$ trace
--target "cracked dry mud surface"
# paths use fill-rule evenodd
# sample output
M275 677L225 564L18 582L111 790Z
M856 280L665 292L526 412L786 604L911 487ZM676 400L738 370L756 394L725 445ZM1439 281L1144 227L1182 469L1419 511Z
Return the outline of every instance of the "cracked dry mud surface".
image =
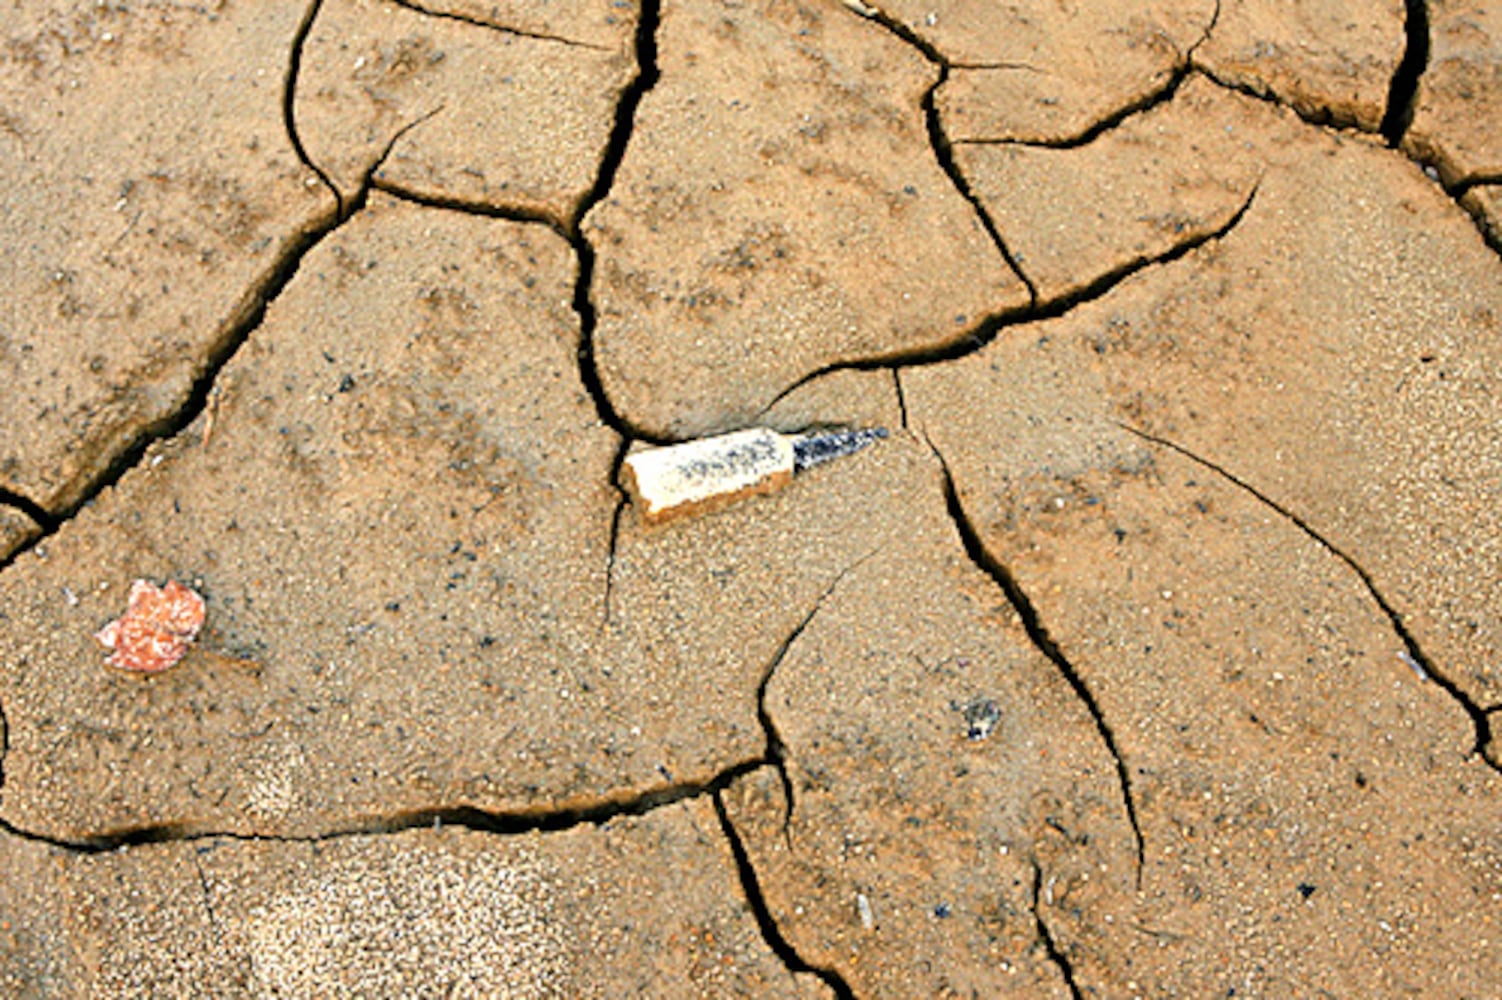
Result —
M374 996L1498 996L1502 927L1502 181L1502 22L1494 4L1171 0L1123 4L357 0L202 4L17 0L0 17L0 276L0 995L21 997ZM887 441L801 474L780 493L655 527L616 485L629 450L758 424L781 429L885 426ZM95 637L137 578L192 584L209 602L206 627L180 665L152 678L110 671Z

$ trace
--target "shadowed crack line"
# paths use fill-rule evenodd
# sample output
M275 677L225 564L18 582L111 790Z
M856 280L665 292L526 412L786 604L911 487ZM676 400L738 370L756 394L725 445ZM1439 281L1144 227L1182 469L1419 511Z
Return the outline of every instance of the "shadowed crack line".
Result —
M295 154L300 162L314 173L336 200L336 217L345 217L345 208L342 194L329 176L311 158L302 142L296 123L296 110L295 105L298 81L304 47L313 25L322 6L323 0L311 0L295 31L290 47L288 67L283 90L282 110L285 130Z
M618 495L610 523L601 633L608 627L612 611L613 585L621 521L630 498L620 483L620 471L633 441L641 440L653 445L667 443L630 425L616 409L604 387L595 352L595 336L598 325L598 312L591 294L596 262L595 249L583 233L583 221L589 212L609 194L635 127L635 117L644 97L661 78L657 60L657 33L660 21L660 0L641 0L634 41L637 70L620 95L605 150L592 185L579 202L563 231L576 257L577 265L571 306L579 319L579 341L576 355L580 379L591 399L599 419L621 437L608 476Z
M702 781L679 781L643 792L609 793L584 802L511 810L488 810L472 806L450 806L401 811L388 816L365 817L311 834L262 834L200 828L186 823L152 824L75 839L50 836L25 829L0 817L0 830L23 839L82 854L100 854L124 848L156 844L221 840L280 843L314 843L356 837L388 835L416 829L458 827L477 832L508 836L532 832L555 832L586 825L601 826L621 817L637 817L684 801L718 793L739 778L768 766L770 762L760 756L731 765Z
M660 0L641 0L634 43L638 71L621 92L606 148L593 184L579 203L566 233L578 261L572 306L581 321L578 360L581 378L593 401L600 419L624 438L628 445L633 439L655 444L670 443L630 425L616 409L604 388L595 353L595 335L598 324L598 312L591 295L596 259L594 247L583 234L583 221L589 212L609 194L633 133L636 114L644 97L661 78L657 60L657 32L660 21Z
M1027 140L975 138L955 140L956 144L975 145L1012 145L1032 148L1073 149L1088 145L1106 133L1117 128L1130 119L1155 109L1173 100L1181 86L1194 72L1193 57L1198 48L1207 40L1217 23L1221 12L1221 0L1217 0L1211 18L1198 39L1189 46L1162 86L1149 91L1109 112L1075 135L1054 139Z
M371 188L394 198L424 207L526 224L544 225L565 239L569 238L568 226L566 222L542 209L472 200L435 193L421 192L394 181L382 178L372 178Z
M22 494L0 486L0 506L8 506L17 510L36 523L44 530L53 527L54 517L39 504Z
M900 415L900 426L905 431L910 430L909 423L909 416L900 368L894 365L891 369Z
M1447 187L1447 193L1457 197L1468 193L1475 187L1498 185L1502 185L1502 173L1481 172L1469 175Z
M1200 62L1194 62L1193 69L1218 87L1291 112L1307 125L1323 129L1350 130L1376 135L1376 130L1369 125L1365 125L1352 115L1342 113L1330 105L1322 102L1324 94L1296 94L1288 96L1278 93L1273 84L1250 79L1238 80L1221 75L1212 67Z
M1043 887L1043 875L1040 867L1036 861L1032 861L1033 882L1031 896L1031 911L1034 918L1037 936L1051 962L1058 968L1073 1000L1083 1000L1084 995L1075 978L1073 967L1071 962L1055 940L1046 922L1043 918L1040 906Z
M1057 669L1091 716L1096 730L1113 760L1125 811L1133 835L1137 886L1141 889L1145 859L1145 845L1137 814L1131 777L1114 735L1092 691L1044 626L1037 609L1010 570L988 549L963 506L951 471L942 454L924 434L924 441L939 463L946 506L969 558L996 583L1018 615L1026 633L1033 644Z
M1027 288L1030 305L1037 305L1038 291L1003 238L989 213L971 188L967 179L954 160L952 144L944 130L936 104L936 94L948 79L951 69L950 61L929 42L906 25L874 7L863 9L852 8L854 13L876 24L917 51L938 70L935 80L925 91L920 103L931 148L939 165L955 189L971 207L981 225L1009 268Z
M1153 110L1171 101L1191 72L1190 64L1186 61L1176 66L1162 86L1118 107L1093 122L1076 134L1057 138L1027 139L999 138L963 138L955 140L955 145L988 146L1013 146L1062 150L1076 149L1089 145L1106 133L1114 130L1133 118Z
M604 633L610 622L613 592L613 578L616 565L621 522L630 497L621 485L620 474L631 444L631 438L622 437L613 456L609 479L618 496L614 506L609 527L605 587L600 634Z
M434 10L411 0L390 0L394 5L417 14L443 20L449 20L510 36L557 43L573 47L592 49L598 51L611 51L608 47L553 34L522 29L452 11Z
M787 769L787 747L778 730L767 706L767 693L772 679L793 645L804 632L845 577L875 554L871 551L840 571L818 596L810 609L783 640L765 668L756 688L756 714L765 736L764 759L774 767L780 779L785 801L782 831L785 840L791 850L790 828L795 809L795 792L793 783Z
M1423 652L1416 638L1405 625L1402 615L1379 590L1372 576L1353 558L1318 531L1304 519L1225 467L1193 452L1180 444L1120 422L1113 421L1119 427L1143 440L1169 449L1216 474L1279 514L1355 573L1381 611L1385 614L1403 645L1407 654L1423 673L1465 711L1473 724L1475 741L1471 751L1498 771L1502 771L1502 761L1488 757L1492 736L1491 723L1486 710L1479 705L1450 678Z
M958 360L982 349L1008 328L1044 320L1061 318L1077 308L1101 298L1129 279L1148 268L1170 264L1205 245L1225 238L1242 222L1254 204L1261 180L1250 189L1244 202L1224 224L1212 230L1192 235L1160 254L1137 256L1101 274L1079 288L1033 305L1004 309L987 315L965 335L935 347L899 351L851 360L833 362L806 374L778 393L760 412L766 412L787 396L813 381L838 371L917 367Z
M1386 108L1378 130L1391 147L1398 149L1413 119L1420 80L1428 64L1430 49L1430 33L1426 0L1405 0L1405 48L1390 83Z
M786 967L794 973L808 973L821 980L839 1000L855 1000L855 994L846 980L835 969L816 966L801 956L782 932L773 916L746 848L727 811L720 791L716 790L712 795L712 801L723 833L730 846L744 893L764 940Z
M9 731L8 720L5 713L3 701L0 701L0 793L3 793L6 776L4 768L5 761L9 751ZM0 795L0 803L3 803L3 795Z

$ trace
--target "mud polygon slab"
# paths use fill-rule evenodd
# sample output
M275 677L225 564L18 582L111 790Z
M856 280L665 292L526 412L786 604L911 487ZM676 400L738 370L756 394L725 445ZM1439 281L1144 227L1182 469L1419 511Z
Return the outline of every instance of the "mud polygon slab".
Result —
M1269 0L1224 0L1212 32L1195 52L1194 63L1224 84L1287 104L1308 120L1375 132L1382 123L1392 79L1406 47L1404 2L1387 0L1374 4L1345 0L1298 0L1292 4Z
M565 226L592 184L614 120L613 108L635 65L630 48L574 45L554 38L521 35L450 17L433 16L387 0L330 0L319 8L302 50L295 112L300 133L309 155L347 199L357 193L367 177L422 198L537 213Z
M256 335L222 374L200 421L158 448L39 550L26 554L4 574L0 664L10 735L4 808L8 819L65 838L162 823L251 832L316 832L339 820L448 803L493 804L579 795L569 743L590 759L614 738L583 686L602 619L613 490L607 483L615 444L576 373L577 318L570 307L574 260L565 242L547 228L427 210L379 199L311 254ZM186 582L208 599L207 625L185 661L147 680L105 669L94 631L123 612L126 590L135 578ZM572 777L545 793L546 774L560 766Z
M52 3L15 8L6 19L0 81L0 205L8 244L0 265L8 306L0 347L0 484L51 511L60 513L83 499L115 459L186 404L193 381L253 318L287 262L313 231L329 223L334 201L297 159L284 127L282 102L288 47L305 4L281 2L214 10L163 3L132 4Z
M738 8L691 4L666 7L657 40L661 80L645 95L611 194L589 214L583 231L597 252L592 296L600 315L593 343L604 388L626 422L656 436L684 438L748 426L777 395L816 369L844 360L924 349L962 337L988 310L1026 302L1027 294L933 155L920 103L938 70L883 28L836 6Z
M1045 301L1086 292L1112 275L1118 275L1223 229L1250 199L1266 160L1261 151L1271 142L1290 137L1282 114L1199 79L1191 79L1165 104L1130 118L1081 147L1050 148L1008 143L959 143L955 155L979 201L1006 238L1019 264Z
M1502 473L1497 382L1502 376L1502 267L1466 217L1410 162L1365 140L1334 138L1306 129L1303 142L1270 145L1255 199L1240 223L1224 237L1171 266L1148 269L1103 300L1092 326L1071 334L1098 359L1121 421L1181 445L1227 469L1297 516L1364 568L1423 649L1481 706L1502 698L1502 572L1495 484Z
M1163 0L1126 7L1100 0L1068 5L1028 2L1001 6L968 1L938 6L914 1L880 5L892 16L936 48L951 64L950 76L936 94L936 105L950 141L991 140L1052 144L1072 142L1102 122L1151 99L1174 81L1213 19L1217 5L1199 0Z

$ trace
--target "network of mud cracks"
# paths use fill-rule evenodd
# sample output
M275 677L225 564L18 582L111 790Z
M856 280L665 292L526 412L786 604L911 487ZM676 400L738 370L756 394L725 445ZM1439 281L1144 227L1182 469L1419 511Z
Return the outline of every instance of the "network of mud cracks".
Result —
M1497 726L1502 697L1502 333L1498 249L1502 19L1483 3L932 4L523 2L75 3L16 3L0 22L0 132L7 310L0 336L0 709L0 983L6 996L403 995L1493 996L1502 898ZM889 427L882 445L809 472L777 495L657 528L642 526L614 483L628 449L750 425ZM208 597L207 628L181 666L147 681L106 670L93 637L137 577L187 581Z

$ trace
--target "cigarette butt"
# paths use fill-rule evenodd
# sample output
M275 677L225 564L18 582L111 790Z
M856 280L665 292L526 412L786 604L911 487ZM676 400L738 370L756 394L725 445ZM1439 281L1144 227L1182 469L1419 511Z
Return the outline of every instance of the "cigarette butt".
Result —
M772 492L791 482L795 469L794 439L763 427L638 452L628 457L623 464L623 484L649 524L720 508L744 497Z

